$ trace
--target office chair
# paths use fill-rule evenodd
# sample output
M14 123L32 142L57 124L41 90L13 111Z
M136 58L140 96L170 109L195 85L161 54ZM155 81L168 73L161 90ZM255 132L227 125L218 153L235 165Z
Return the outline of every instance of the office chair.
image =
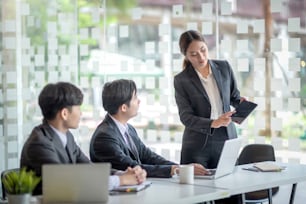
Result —
M2 193L2 199L5 200L6 200L6 193L3 182L3 179L5 176L6 175L10 172L14 172L13 171L17 172L21 169L17 168L13 168L15 169L9 169L2 171L1 175L1 179Z
M275 157L274 150L273 146L268 144L249 144L244 147L239 156L237 162L238 165L246 164L265 161L275 161ZM252 192L246 193L242 196L245 196L245 203L262 203L268 201L272 201L272 196L276 194L279 190L279 187L273 187L275 188L261 190Z

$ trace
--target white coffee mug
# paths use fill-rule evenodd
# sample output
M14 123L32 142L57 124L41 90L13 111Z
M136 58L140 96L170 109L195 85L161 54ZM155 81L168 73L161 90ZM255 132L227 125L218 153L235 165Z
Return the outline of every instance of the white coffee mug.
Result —
M194 182L194 166L192 165L180 165L179 167L175 169L175 174L178 175L179 179L179 182L182 184L193 184Z

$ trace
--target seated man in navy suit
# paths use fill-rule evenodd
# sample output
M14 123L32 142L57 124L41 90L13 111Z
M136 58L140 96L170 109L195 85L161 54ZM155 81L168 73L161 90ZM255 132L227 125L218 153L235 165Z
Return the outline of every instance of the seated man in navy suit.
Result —
M168 160L148 149L139 138L135 129L132 125L128 124L128 120L137 115L140 101L137 96L136 83L131 80L120 79L105 84L102 93L102 100L104 109L108 112L104 119L96 129L91 139L90 146L90 157L93 162L111 162L113 167L114 168L122 170L130 166L133 167L138 165L147 171L148 177L162 177L166 178L174 175L175 170L178 166L178 164ZM194 164L194 173L200 175L207 173L206 169L200 164Z
M23 147L20 164L21 167L25 167L29 170L33 170L37 176L41 176L42 165L51 163L56 164L86 163L90 163L88 157L84 154L76 143L72 134L69 130L70 128L74 129L78 127L80 119L81 113L80 107L83 101L83 95L80 89L72 84L63 82L59 82L55 84L49 84L44 87L39 96L39 105L41 109L43 117L43 123L35 127ZM134 168L126 167L124 172L112 170L113 175L109 178L109 190L120 185L129 185L142 183L146 178L146 172L139 166L134 166ZM42 194L42 186L40 182L32 194Z

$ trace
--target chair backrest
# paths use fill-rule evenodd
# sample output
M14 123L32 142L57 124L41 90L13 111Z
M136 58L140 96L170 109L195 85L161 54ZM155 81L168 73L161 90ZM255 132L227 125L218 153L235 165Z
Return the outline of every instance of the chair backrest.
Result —
M246 145L241 152L238 158L237 163L239 165L251 163L266 161L275 161L275 155L273 146L269 144L248 144L250 145Z
M241 152L237 160L237 164L240 165L258 162L267 161L275 161L275 155L273 146L269 144L249 144L244 147ZM261 190L253 192L246 193L246 203L251 202L261 203L265 201L268 197L268 192L266 188L265 190ZM279 187L276 187L272 188L272 195L274 195L279 191Z
M10 172L17 172L21 169L17 168L13 168L15 169L9 169L2 171L1 175L1 179L2 193L2 199L5 200L6 198L6 191L4 187L3 179L5 176L6 175Z

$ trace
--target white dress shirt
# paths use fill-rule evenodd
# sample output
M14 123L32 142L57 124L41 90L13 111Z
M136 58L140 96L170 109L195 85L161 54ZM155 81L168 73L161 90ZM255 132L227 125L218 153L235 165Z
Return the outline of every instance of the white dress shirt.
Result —
M209 68L209 73L207 77L206 78L201 75L201 73L196 70L196 71L205 90L207 94L210 101L211 109L211 119L215 119L219 118L219 116L223 114L222 101L221 99L219 90L214 77L211 70L210 65Z

